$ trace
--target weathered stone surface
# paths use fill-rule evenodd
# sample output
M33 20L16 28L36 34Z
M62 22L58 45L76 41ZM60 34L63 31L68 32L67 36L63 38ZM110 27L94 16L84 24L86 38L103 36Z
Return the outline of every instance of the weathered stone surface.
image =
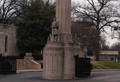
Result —
M55 43L52 42L50 43L48 43L44 49L44 53L43 58L44 58L43 61L43 69L44 73L43 71L43 77L46 79L62 79L63 77L63 50L62 43L60 42L53 42Z
M67 42L65 44L63 40L63 42L57 41L51 41L49 42L48 42L44 48L43 57L43 78L48 79L73 79L75 76L75 62L74 55L81 55L81 48L77 46L73 43Z
M17 27L13 25L0 24L0 52L2 55L3 56L17 56L21 53L23 52L19 49L18 48L16 43L17 43L16 35L16 31Z
M56 13L57 21L59 22L58 37L55 41L54 37L53 32L48 39L47 43L44 48L43 53L43 78L48 79L73 79L75 76L75 62L74 55L80 55L81 57L81 50L80 45L78 45L74 44L73 39L72 41L71 28L71 0L56 0Z
M36 69L41 69L41 64L40 64L34 60L35 59L31 56L32 57L28 56L25 56L24 59L17 59L17 70L23 70Z
M66 34L70 33L71 35L71 0L56 0L56 16L57 20L59 23L59 33L61 34L68 33Z

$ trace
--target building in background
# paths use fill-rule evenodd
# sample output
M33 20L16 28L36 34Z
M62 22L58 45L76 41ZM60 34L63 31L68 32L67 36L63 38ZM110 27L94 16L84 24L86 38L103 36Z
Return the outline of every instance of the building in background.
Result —
M17 47L17 43L16 32L17 27L13 25L1 24L0 25L0 54L2 54L2 56L18 56L21 52L21 50Z
M118 62L119 52L117 51L100 51L99 54L99 60L101 61L114 62Z

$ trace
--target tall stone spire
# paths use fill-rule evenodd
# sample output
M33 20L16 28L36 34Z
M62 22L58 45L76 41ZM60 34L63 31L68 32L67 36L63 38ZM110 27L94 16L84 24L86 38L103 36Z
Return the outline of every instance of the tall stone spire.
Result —
M57 20L59 23L59 33L62 34L66 34L64 33L69 34L67 33L71 34L71 0L56 0L56 16Z

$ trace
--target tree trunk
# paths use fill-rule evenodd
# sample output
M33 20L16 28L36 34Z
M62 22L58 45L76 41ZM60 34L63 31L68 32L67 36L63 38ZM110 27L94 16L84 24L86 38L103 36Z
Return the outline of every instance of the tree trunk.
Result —
M97 34L96 43L96 52L95 50L96 61L99 61L99 55L100 45L99 40L100 42L100 32L98 30Z
M96 57L96 61L99 61L99 43L96 47L95 55Z

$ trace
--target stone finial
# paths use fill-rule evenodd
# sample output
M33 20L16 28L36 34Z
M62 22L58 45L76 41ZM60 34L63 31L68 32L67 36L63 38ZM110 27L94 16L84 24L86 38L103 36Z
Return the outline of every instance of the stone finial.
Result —
M26 53L25 56L30 57L32 56L32 53Z

